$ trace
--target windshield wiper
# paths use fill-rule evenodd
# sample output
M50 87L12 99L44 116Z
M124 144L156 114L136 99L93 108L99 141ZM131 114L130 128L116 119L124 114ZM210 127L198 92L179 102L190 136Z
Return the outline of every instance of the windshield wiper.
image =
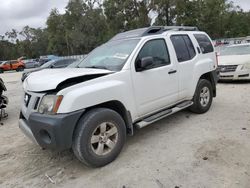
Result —
M103 66L89 66L87 67L83 67L85 68L89 68L98 69L102 69L109 70L107 67Z

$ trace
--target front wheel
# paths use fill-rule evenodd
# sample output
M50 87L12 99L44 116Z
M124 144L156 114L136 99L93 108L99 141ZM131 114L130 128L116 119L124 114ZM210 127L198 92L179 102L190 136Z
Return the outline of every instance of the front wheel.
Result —
M24 67L18 67L16 70L16 72L20 72L24 70Z
M199 80L196 90L193 100L193 102L194 104L189 108L192 112L200 114L205 113L210 109L212 103L213 97L212 87L211 82L205 79L200 79L202 80Z
M4 73L4 71L1 67L0 71L0 75L2 73Z
M79 160L89 166L96 167L101 167L113 161L118 156L122 149L124 145L126 138L126 128L125 123L121 116L116 112L112 110L104 108L98 108L89 111L81 118L74 133L73 144L72 148L75 155Z

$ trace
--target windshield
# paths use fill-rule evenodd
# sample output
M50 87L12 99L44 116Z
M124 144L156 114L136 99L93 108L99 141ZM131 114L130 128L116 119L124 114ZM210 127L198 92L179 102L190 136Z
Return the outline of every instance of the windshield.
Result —
M50 61L42 65L41 68L47 68L51 66L55 61L53 60Z
M224 48L220 53L221 56L230 55L250 55L250 45L244 45L240 46L233 46Z
M80 68L88 68L107 69L113 71L120 71L123 67L126 61L138 43L140 39L129 39L131 40L114 41L106 43L92 51L78 66Z

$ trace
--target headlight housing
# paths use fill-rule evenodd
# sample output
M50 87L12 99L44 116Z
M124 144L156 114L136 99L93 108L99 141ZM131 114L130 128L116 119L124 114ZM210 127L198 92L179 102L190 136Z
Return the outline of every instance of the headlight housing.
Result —
M245 69L246 69L250 70L250 62L248 63L247 63L242 66L242 70Z
M46 95L42 98L42 102L41 100L38 110L39 113L44 114L52 115L56 114L63 98L63 96L61 95Z

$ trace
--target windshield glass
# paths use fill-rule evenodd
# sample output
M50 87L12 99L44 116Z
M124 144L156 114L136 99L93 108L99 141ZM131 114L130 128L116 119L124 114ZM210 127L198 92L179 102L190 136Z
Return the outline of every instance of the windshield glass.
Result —
M51 66L55 61L53 60L50 61L42 65L41 68L47 68Z
M250 45L243 45L241 46L233 46L224 48L220 53L220 55L224 56L227 55L247 55L249 54L250 56Z
M138 43L140 39L129 39L131 40L114 41L106 43L92 51L78 66L80 68L88 68L107 69L113 71L120 71L123 67L126 61Z

